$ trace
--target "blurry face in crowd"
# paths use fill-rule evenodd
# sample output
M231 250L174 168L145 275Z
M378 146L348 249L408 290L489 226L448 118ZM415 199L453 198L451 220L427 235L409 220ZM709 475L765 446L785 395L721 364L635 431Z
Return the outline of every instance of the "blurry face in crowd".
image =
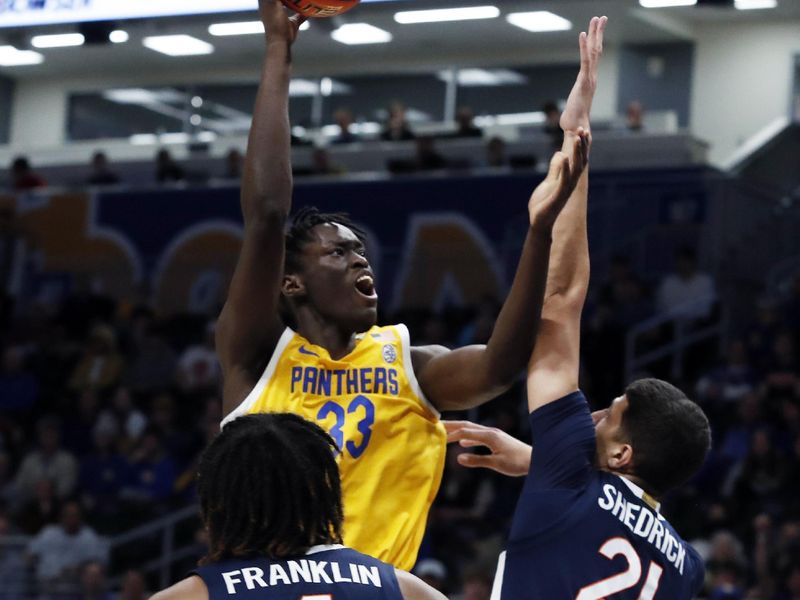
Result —
M82 516L81 511L77 503L71 502L66 504L62 510L61 523L66 532L71 535L78 533L82 526Z

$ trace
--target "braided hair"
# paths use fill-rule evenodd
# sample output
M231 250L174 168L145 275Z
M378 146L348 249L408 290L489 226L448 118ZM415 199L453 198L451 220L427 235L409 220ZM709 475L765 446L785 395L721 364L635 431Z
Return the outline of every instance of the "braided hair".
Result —
M285 273L294 273L301 270L300 258L304 246L313 239L311 233L314 227L319 225L335 223L349 228L363 243L366 239L366 233L360 228L354 224L346 213L321 213L317 207L302 207L295 213L285 239Z
M268 413L243 416L227 424L202 455L199 466L198 487L202 517L209 535L210 552L200 563L207 564L235 557L264 556L273 559L301 556L313 545L341 543L343 516L340 476L335 457L338 449L332 438L318 426L294 414Z

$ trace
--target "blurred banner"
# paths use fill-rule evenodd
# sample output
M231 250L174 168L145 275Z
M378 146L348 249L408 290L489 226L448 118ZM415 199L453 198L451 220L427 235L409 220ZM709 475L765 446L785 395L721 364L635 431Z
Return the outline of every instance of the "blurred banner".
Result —
M7 199L4 211L13 220L0 227L0 246L6 250L4 262L6 289L22 300L56 301L68 293L94 291L118 297L152 301L160 311L213 313L223 301L243 235L238 187L136 190L95 193L40 192ZM502 297L512 277L528 227L527 201L541 175L531 173L518 175L406 178L389 181L299 181L295 187L294 206L315 205L327 212L345 211L368 232L368 251L377 275L379 292L386 300L383 308L392 310L478 303L485 296ZM629 252L655 273L671 264L671 251L676 245L696 240L705 218L706 193L703 172L594 177L589 228L597 267L613 252ZM9 211L8 202L13 202L17 210Z
M184 15L220 13L243 11L256 11L258 7L258 0L0 0L0 27L15 27L96 21L110 21L140 18L149 18ZM365 2L377 2L389 0L361 0Z

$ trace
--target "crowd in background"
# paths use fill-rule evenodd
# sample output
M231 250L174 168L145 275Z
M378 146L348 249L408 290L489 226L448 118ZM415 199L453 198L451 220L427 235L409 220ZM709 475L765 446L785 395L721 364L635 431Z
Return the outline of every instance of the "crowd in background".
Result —
M387 160L385 167L389 173L402 174L449 169L482 168L498 168L533 169L539 162L539 157L529 153L510 154L504 137L490 135L485 142L485 157L474 164L463 159L449 157L437 148L437 139L472 138L485 138L484 130L475 125L473 110L465 106L458 109L452 130L437 136L416 133L406 118L406 108L402 103L394 102L387 111L388 117L377 139L384 142L414 141L414 153L406 158ZM160 149L156 154L153 167L153 177L156 184L167 185L190 181L195 183L213 178L229 181L240 180L243 167L243 155L239 149L231 148L226 155L219 173L194 173L190 164L181 164L168 149ZM5 187L17 191L26 191L48 187L48 180L38 172L27 156L17 156L9 166ZM105 152L97 150L90 161L90 173L83 183L96 187L111 186L129 183L113 166ZM294 176L345 174L346 168L334 160L325 145L319 145L312 151L310 164L299 167L295 165ZM370 138L356 133L352 112L346 108L340 108L333 114L338 133L328 141L330 146L341 146L370 140ZM553 139L553 148L558 148L563 133L559 125L560 112L556 102L547 102L543 107L544 122L540 131ZM634 100L627 108L625 118L619 127L630 132L643 132L643 108L640 102ZM292 136L292 145L312 146L311 140Z
M220 370L213 347L214 321L210 316L182 315L165 318L148 309L85 292L53 306L4 307L0 356L0 599L21 598L24 590L44 598L137 600L158 585L153 573L137 571L159 548L111 549L113 536L193 503L195 466L201 451L220 426ZM704 408L713 422L714 448L705 467L692 483L666 500L664 512L681 534L698 548L708 561L707 598L722 599L800 600L800 502L796 493L800 464L800 371L797 348L800 325L800 277L789 299L763 298L720 350L717 342L692 355L684 387ZM416 572L454 598L488 600L496 558L505 538L522 480L459 467L456 456L465 449L450 447L440 493L433 508ZM713 280L698 269L693 251L681 249L673 272L659 281L648 281L623 257L616 258L605 275L596 276L585 312L583 342L583 387L598 409L624 390L624 335L632 324L705 290L713 293ZM489 297L478 306L382 316L384 322L404 320L411 328L414 343L456 346L488 340L500 305ZM521 383L505 395L465 416L527 439L524 394ZM709 318L717 304L710 296L708 303L690 303L675 315L693 322ZM178 567L188 569L202 553L202 530L196 522L182 542L198 545L196 555ZM655 364L652 373L667 376L667 369ZM10 543L19 535L30 536L21 544Z

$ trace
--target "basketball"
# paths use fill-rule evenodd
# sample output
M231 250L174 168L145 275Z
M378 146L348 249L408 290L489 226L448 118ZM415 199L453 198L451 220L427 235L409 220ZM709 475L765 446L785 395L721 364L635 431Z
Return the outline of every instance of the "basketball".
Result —
M343 14L356 6L361 0L281 0L282 3L294 11L306 17L318 18L323 17L331 17Z

